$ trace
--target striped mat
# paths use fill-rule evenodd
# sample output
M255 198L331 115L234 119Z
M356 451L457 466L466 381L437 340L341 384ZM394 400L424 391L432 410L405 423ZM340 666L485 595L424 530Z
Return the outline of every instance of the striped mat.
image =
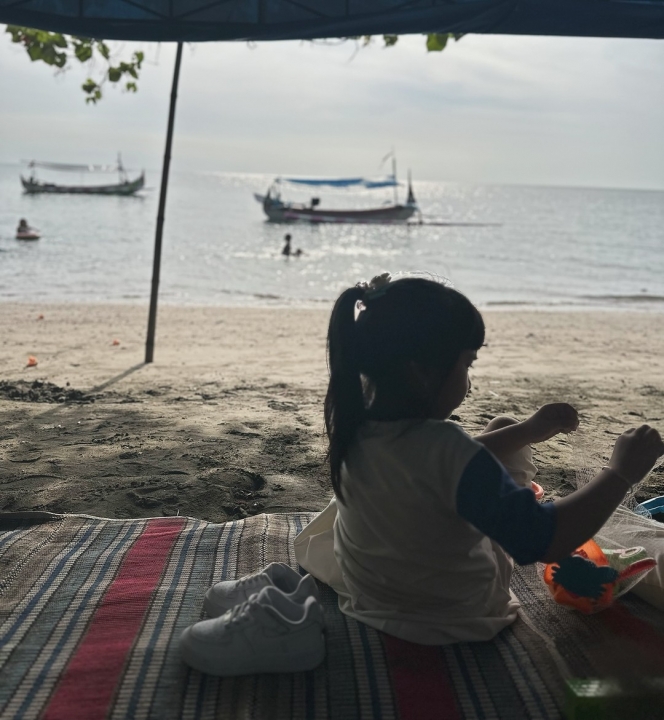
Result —
M490 643L470 643L440 648L417 646L379 633L340 614L332 590L321 588L327 627L327 659L321 667L308 673L253 676L221 680L190 670L179 660L178 637L185 627L201 618L203 594L214 581L239 577L277 560L296 566L291 541L313 515L299 513L286 515L262 515L221 525L183 518L113 520L67 515L24 520L0 516L0 718L43 718L47 720L94 720L98 718L221 718L227 720L256 718L410 720L477 718L561 718L566 677L602 676L620 667L652 667L664 659L664 615L633 597L598 615L583 617L560 608L550 601L534 567L521 568L515 573L514 588L523 606L519 619Z

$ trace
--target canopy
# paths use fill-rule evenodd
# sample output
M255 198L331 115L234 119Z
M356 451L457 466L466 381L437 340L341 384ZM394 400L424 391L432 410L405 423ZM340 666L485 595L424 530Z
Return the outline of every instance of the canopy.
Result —
M360 177L352 178L317 178L313 179L301 178L278 178L278 181L283 181L299 185L303 185L311 187L334 187L338 188L359 187L370 189L389 187L397 187L399 183L393 175L386 178L378 180L372 180Z
M120 165L87 165L64 163L47 162L31 160L32 161L26 161L29 168L42 168L66 172L116 172L122 169Z
M149 41L278 40L346 37L362 35L440 32L650 38L664 38L664 0L0 0L0 22L106 39Z

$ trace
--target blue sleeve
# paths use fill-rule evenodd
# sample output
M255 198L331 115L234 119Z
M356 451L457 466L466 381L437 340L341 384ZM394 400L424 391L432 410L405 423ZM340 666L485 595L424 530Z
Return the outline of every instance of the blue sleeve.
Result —
M482 448L471 460L465 468L459 482L456 501L458 514L497 543L521 565L529 564L538 561L544 556L553 538L556 521L554 503L539 504L531 488L520 488L488 450Z

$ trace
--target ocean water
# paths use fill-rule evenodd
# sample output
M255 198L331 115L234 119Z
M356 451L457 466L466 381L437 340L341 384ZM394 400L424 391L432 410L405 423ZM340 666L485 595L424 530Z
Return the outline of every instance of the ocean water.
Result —
M383 271L426 271L444 276L480 306L560 308L580 307L635 308L664 312L664 192L548 187L471 185L437 182L413 183L425 224L405 227L359 225L285 226L268 224L252 193L264 193L274 177L254 174L173 172L170 181L163 246L160 302L183 305L327 305L343 288ZM23 194L19 181L20 165L0 165L0 300L56 302L144 302L149 298L160 173L147 171L147 189L140 197L30 196ZM323 206L374 207L392 199L392 190L354 192L318 189ZM21 216L41 230L42 239L32 243L16 241L13 233ZM303 248L303 257L286 259L280 255L284 233L293 234L293 248ZM73 173L58 177L73 183L101 180ZM300 189L288 194L294 199L309 199Z

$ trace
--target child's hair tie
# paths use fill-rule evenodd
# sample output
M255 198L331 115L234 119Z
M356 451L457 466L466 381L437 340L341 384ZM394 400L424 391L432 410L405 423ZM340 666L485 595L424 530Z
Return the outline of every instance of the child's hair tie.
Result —
M375 276L369 282L363 281L356 285L364 290L364 295L363 302L372 301L385 294L392 278L391 274L387 272L382 273L382 274Z

